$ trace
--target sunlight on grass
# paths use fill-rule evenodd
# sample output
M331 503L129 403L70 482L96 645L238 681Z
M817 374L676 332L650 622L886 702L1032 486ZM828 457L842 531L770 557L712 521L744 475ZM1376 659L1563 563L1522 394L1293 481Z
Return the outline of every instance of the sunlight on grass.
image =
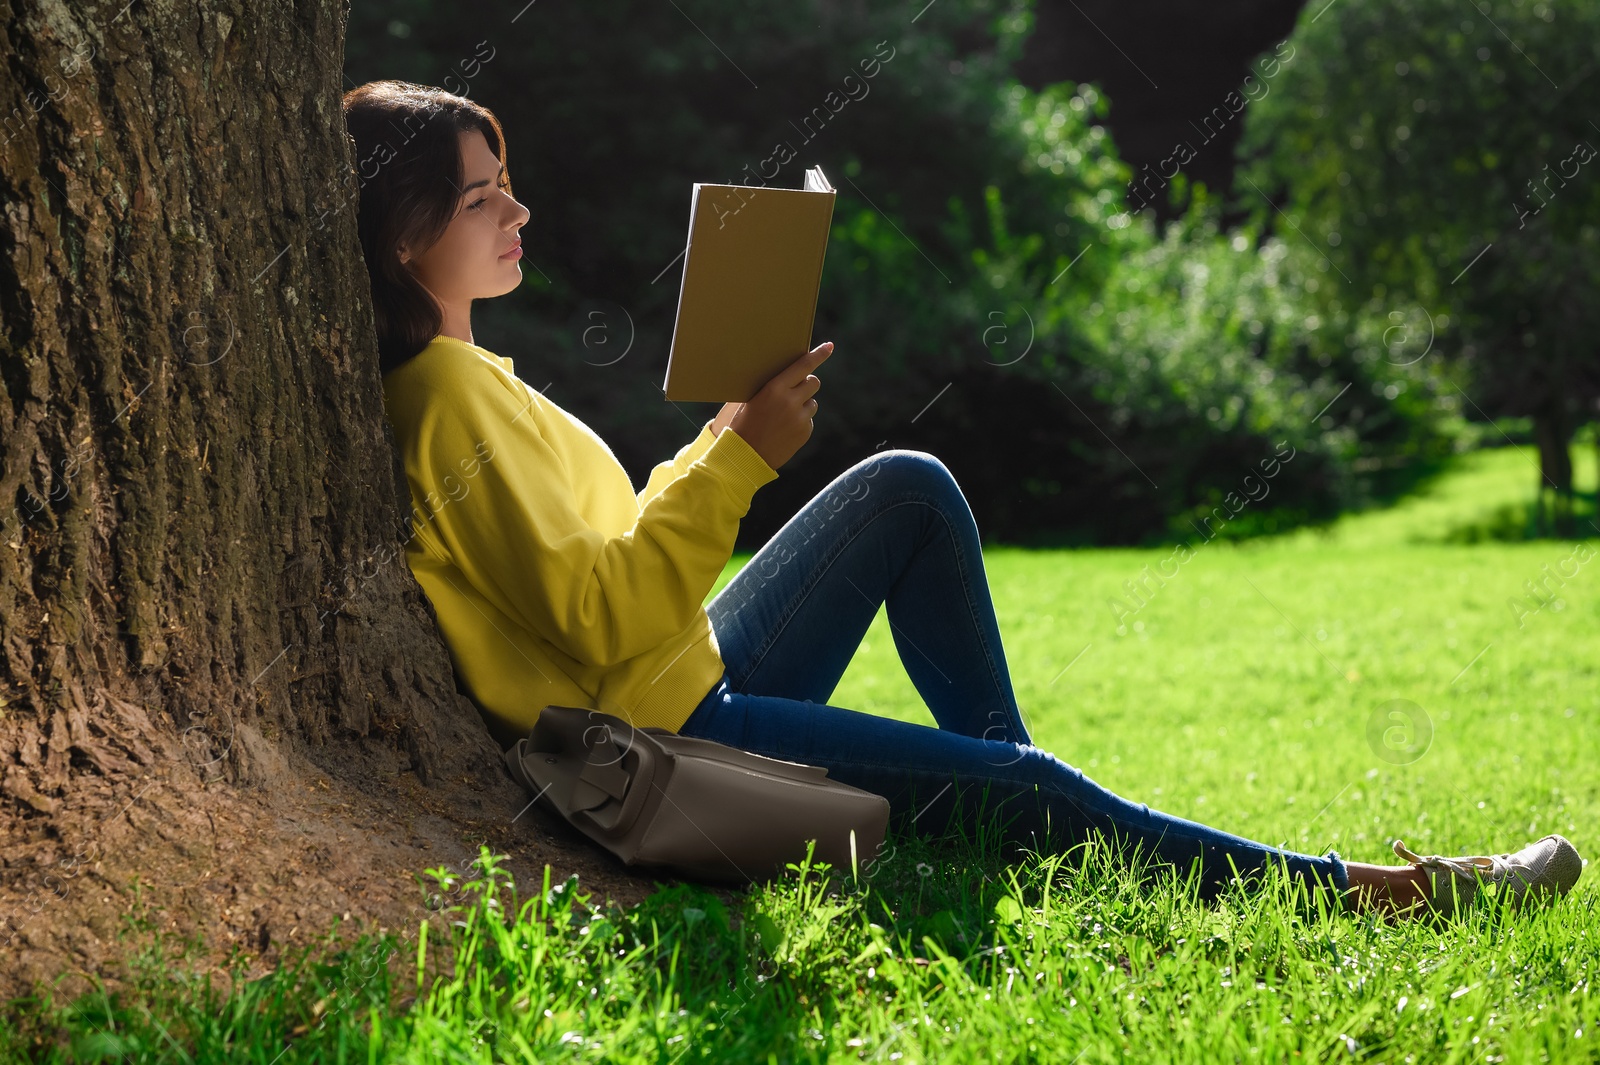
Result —
M1507 445L1461 455L1447 474L1430 483L1395 506L1381 510L1341 517L1326 530L1305 530L1291 534L1293 539L1310 548L1332 545L1349 547L1388 546L1416 543L1471 543L1507 537L1521 539L1539 476L1538 455L1530 445ZM1578 536L1597 536L1600 532L1591 523L1596 482L1596 449L1587 432L1580 444L1573 449L1575 490L1591 502L1579 508Z

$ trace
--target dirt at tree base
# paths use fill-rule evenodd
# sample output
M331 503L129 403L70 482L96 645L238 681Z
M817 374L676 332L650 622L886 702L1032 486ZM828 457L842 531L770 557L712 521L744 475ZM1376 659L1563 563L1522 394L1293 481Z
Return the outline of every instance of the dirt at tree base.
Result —
M508 775L498 788L467 778L426 787L409 771L384 780L350 781L311 768L285 772L272 788L242 789L219 780L206 783L181 764L118 782L87 781L48 818L7 802L0 811L0 1013L15 998L35 993L36 982L55 983L58 1003L94 987L86 974L98 974L109 991L120 987L128 952L151 937L128 935L139 912L174 943L198 938L200 945L185 964L225 987L224 962L237 948L247 957L249 979L268 974L298 948L324 939L332 928L346 942L364 931L412 932L430 913L425 889L438 890L423 870L442 866L467 874L481 842L504 856L522 899L541 889L546 864L555 884L574 874L593 901L630 905L647 896L664 877L636 874L564 822L528 804L528 796Z

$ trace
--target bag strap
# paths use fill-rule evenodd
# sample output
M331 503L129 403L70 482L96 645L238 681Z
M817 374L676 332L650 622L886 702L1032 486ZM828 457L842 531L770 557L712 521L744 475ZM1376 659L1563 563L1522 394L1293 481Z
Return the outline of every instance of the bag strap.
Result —
M620 765L620 751L615 761L601 762L593 760L596 749L591 748L588 753L589 761L585 762L566 806L567 812L592 809L610 800L621 801L625 798L632 778Z
M537 800L544 801L562 817L592 835L619 836L629 831L639 816L660 761L672 759L655 738L617 718L588 708L545 706L533 729L504 754L510 774ZM618 732L630 736L626 747L618 742ZM610 804L610 816L596 815Z

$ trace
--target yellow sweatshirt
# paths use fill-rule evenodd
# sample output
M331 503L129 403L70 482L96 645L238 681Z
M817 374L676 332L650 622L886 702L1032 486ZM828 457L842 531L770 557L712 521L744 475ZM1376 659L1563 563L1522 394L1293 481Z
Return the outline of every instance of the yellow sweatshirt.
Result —
M413 502L406 560L432 605L458 673L503 745L526 733L544 705L588 706L643 726L677 729L722 675L724 665L703 603L731 555L736 533L757 489L778 477L754 449L730 428L713 435L709 424L672 459L656 466L639 493L609 448L588 426L515 376L512 360L441 334L419 354L383 376L385 409L401 453Z

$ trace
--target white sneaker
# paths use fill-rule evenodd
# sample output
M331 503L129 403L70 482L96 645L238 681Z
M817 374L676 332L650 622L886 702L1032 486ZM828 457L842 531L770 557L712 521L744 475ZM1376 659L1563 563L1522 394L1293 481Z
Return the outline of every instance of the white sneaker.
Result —
M1519 910L1530 899L1541 903L1567 894L1581 875L1584 863L1573 844L1559 834L1550 834L1514 853L1450 858L1437 855L1422 857L1411 851L1398 838L1393 844L1395 854L1427 871L1430 885L1430 905L1442 917L1465 908L1476 895L1480 880L1501 886L1500 890L1512 892L1510 904L1513 911Z

